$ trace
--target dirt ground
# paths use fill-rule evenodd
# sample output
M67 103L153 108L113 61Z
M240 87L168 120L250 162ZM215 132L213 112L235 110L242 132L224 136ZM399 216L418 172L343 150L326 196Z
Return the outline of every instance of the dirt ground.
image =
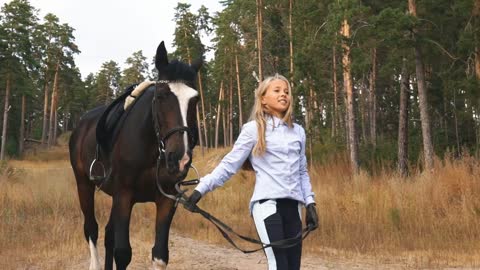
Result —
M267 270L266 260L262 252L258 252L251 254L244 254L232 248L214 245L181 236L172 231L170 238L170 260L167 270L184 270L188 269L203 270ZM479 269L477 268L454 267L450 268L428 267L419 265L418 261L405 258L390 261L384 259L366 258L362 257L342 258L342 256L317 256L305 255L302 259L302 270L319 270L332 269L345 270L349 269L353 270L366 269L364 270L379 269L391 270L402 269ZM152 269L150 258L151 244L132 240L133 257L129 269L135 270ZM55 262L58 267L65 269L79 270L88 269L89 265L89 261L87 248L85 245L85 258L67 262ZM104 252L101 247L99 251L102 261ZM42 268L31 268L21 268L24 269L43 269Z

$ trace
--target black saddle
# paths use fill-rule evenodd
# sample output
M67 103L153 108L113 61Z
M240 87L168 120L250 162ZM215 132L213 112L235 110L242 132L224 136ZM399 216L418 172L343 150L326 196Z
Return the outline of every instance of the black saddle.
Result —
M121 122L119 121L125 112L124 107L125 100L132 92L138 84L132 84L126 88L123 94L116 99L110 104L107 107L99 119L97 123L96 130L96 134L97 144L104 150L109 151L115 140L115 135L114 133L115 127Z
M109 159L110 153L116 138L115 131L116 127L121 124L121 119L125 112L124 107L125 99L129 96L138 84L132 84L126 88L123 94L117 98L110 104L106 108L99 119L96 126L96 137L97 145L94 159L90 165L89 176L90 180L94 181L98 185L102 185L104 181L108 178L111 172L110 160Z

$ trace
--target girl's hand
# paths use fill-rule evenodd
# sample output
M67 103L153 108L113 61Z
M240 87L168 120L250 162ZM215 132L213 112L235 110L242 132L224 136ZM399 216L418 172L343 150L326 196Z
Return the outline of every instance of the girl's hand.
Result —
M187 198L186 202L184 205L185 209L186 209L192 212L196 212L197 206L198 201L201 199L202 195L199 191L195 190L194 190L191 195Z
M306 210L306 219L307 227L311 229L312 231L318 228L319 221L315 205L315 203L310 203L312 204L307 205Z

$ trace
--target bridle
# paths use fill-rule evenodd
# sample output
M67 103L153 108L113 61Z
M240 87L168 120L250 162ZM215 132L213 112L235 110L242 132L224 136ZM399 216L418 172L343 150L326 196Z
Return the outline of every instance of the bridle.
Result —
M180 126L172 128L167 131L163 137L160 134L160 126L158 118L158 114L156 112L157 96L156 92L159 84L167 84L171 81L165 80L160 80L155 82L155 88L152 100L152 107L151 105L152 113L152 119L154 127L158 145L158 149L159 153L157 160L157 172L159 164L162 160L167 160L165 155L166 151L166 142L170 136L176 133L181 133L186 132L189 138L188 147L189 147L188 151L190 151L194 148L190 145L190 141L194 142L194 137L190 128L186 126ZM191 144L194 145L194 143Z

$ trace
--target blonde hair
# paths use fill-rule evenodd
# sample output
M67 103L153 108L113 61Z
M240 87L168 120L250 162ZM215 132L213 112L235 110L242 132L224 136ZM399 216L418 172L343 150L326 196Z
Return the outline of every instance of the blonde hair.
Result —
M261 101L263 96L264 96L270 85L274 80L280 80L284 81L287 85L288 89L288 94L290 98L289 106L284 115L282 119L291 129L293 126L292 116L293 110L293 98L290 84L287 78L279 74L275 74L264 79L259 85L255 92L255 101L249 120L250 121L254 120L257 125L258 135L258 139L256 144L253 149L253 155L258 156L263 155L266 150L266 142L265 138L266 128L266 123L267 117L273 117L266 106L263 105Z

